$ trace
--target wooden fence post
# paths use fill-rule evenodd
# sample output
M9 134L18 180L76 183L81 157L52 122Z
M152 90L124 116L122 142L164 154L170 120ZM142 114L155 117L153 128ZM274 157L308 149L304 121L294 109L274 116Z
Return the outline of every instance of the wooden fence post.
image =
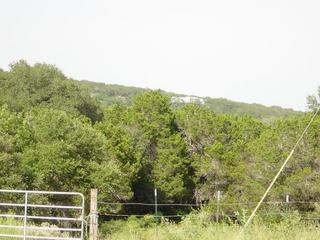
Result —
M90 210L90 214L89 233L89 239L92 240L97 240L98 238L98 219L97 202L97 198L98 190L96 189L91 189L91 195Z

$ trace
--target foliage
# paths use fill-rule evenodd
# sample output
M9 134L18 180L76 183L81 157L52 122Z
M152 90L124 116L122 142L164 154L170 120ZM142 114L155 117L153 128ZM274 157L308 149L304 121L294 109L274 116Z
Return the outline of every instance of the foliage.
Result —
M239 102L237 102L222 98L214 98L206 97L200 99L204 102L203 106L219 114L230 114L240 116L248 115L266 122L271 122L277 119L286 118L294 116L301 115L301 112L283 108L276 106L267 107L256 103L251 104ZM135 97L149 90L142 88L130 87L112 84L108 84L85 81L74 81L74 83L98 99L101 104L106 107L115 104L124 104L131 105ZM184 98L189 96L174 93L161 91L162 94L166 95L172 99L175 98ZM184 104L183 102L173 103L173 107L182 107L189 104ZM194 102L201 105L201 101L198 100ZM197 99L200 97L194 97Z
M44 64L36 64L33 66L28 65L26 61L22 60L10 65L10 72L0 71L0 89L1 93L0 98L0 103L6 103L12 111L20 111L29 110L34 107L39 106L63 110L69 113L76 114L80 114L88 117L94 122L101 120L103 116L97 102L85 92L80 90L80 88L71 81L67 79L59 69L52 65Z
M131 104L119 103L110 105L100 112L101 108L90 94L81 89L54 66L45 64L28 65L24 60L11 65L10 71L0 71L0 188L33 189L64 191L78 191L88 194L88 190L93 187L99 188L99 201L134 202L154 203L154 188L159 189L158 201L164 203L189 203L208 204L211 212L217 211L217 190L221 191L224 205L220 207L220 212L225 215L250 211L252 206L239 207L238 202L254 202L258 200L283 162L311 117L311 113L300 114L266 123L254 117L240 114L222 114L205 105L197 104L188 104L178 107L172 103L169 95L159 91L139 91L133 94L127 89ZM319 132L320 118L318 115L304 139L267 198L271 201L282 201L286 194L290 194L290 198L297 201L320 201L319 187L320 161L320 137ZM101 210L116 213L150 213L154 210L149 207L105 207ZM319 206L315 203L295 205L294 210L309 216L319 213ZM187 213L192 210L166 207L160 207L159 211L165 214ZM121 92L120 88L114 90L114 96Z
M320 89L320 85L318 88L317 94L309 95L307 98L307 103L310 110L314 110L319 107Z

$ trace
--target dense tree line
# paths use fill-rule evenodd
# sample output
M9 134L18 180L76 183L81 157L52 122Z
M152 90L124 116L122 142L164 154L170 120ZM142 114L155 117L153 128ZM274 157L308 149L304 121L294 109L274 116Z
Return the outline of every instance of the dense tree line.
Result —
M311 112L266 124L252 117L218 114L201 105L189 104L179 108L173 107L168 96L159 91L146 91L134 97L132 105L114 104L102 110L96 100L78 87L53 66L45 64L28 65L24 60L11 65L9 72L0 70L0 189L32 189L88 192L89 188L96 187L100 190L99 198L104 201L153 203L153 189L157 188L159 192L159 202L174 203L214 203L218 189L223 192L223 202L228 203L257 201L287 155L310 118ZM304 201L320 201L320 194L318 190L320 186L320 117L317 117L293 158L268 197L269 200L281 201L287 193L292 199ZM316 204L300 206L300 210L315 212L319 211ZM310 109L318 105L316 97L309 97ZM117 206L106 210L116 212L124 210ZM237 210L236 206L224 208L228 213ZM140 208L127 210L145 212L149 209Z

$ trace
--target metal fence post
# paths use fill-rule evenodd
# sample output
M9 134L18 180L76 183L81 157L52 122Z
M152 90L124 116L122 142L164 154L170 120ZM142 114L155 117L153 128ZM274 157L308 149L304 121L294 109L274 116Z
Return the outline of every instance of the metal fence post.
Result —
M288 194L287 193L285 200L285 210L288 214L289 210L289 203L290 199Z
M98 221L97 202L97 198L98 190L96 189L91 189L91 194L90 213L90 220L89 239L92 240L97 240L98 238Z
M158 239L158 207L157 203L158 205L157 200L157 189L154 189L155 205L155 211L156 227L156 239Z
M222 191L217 191L217 204L216 217L216 221L218 224L219 220L220 208L220 206L221 192Z
M27 205L28 207L28 192L26 192L25 195L24 211L24 233L23 238L24 240L26 239L27 223L27 217L28 213L27 215L28 210Z

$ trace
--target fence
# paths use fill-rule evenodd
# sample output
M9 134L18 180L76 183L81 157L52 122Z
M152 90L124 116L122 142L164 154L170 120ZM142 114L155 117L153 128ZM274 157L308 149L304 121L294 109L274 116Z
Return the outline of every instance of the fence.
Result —
M65 192L30 191L10 190L0 190L0 199L10 199L15 202L4 202L0 203L0 219L2 219L0 227L0 238L42 239L63 240L84 240L84 197L81 193ZM52 205L41 203L35 203L38 201L43 200L45 196L56 198L62 197L63 198L70 197L75 198L78 203L76 206L56 205ZM48 222L63 223L62 225L67 227L47 225L43 226L35 223L36 222ZM14 221L6 221L12 224L3 224L4 219L14 219ZM40 213L46 212L46 210L50 212L50 214L44 215L37 215Z
M189 208L189 211L201 209L209 204L181 203L158 203L156 194L154 203L128 202L130 203L112 202L106 202L100 201L98 203L100 211L99 214L100 217L114 218L143 217L148 214L142 214L127 213L123 209L123 207L133 206L138 207L149 207L148 213L154 215L156 219L163 218L180 220L189 215L187 214L176 214L158 215L159 212L169 212L164 209L167 208ZM320 221L320 215L306 214L307 211L303 212L300 210L310 208L311 205L320 205L320 201L302 201L290 200L289 195L285 195L284 201L273 201L263 202L264 210L263 209L256 215L263 217L279 216L284 217L291 211L296 210L300 215L300 219L306 221ZM219 190L216 195L216 201L210 203L212 214L214 218L211 220L218 222L222 219L233 219L246 218L249 213L242 210L248 210L254 207L259 202L223 202L222 194ZM120 213L116 213L104 210L107 207L111 208L116 206L120 206L122 210Z
M32 191L4 190L0 190L0 238L40 239L65 240L84 240L85 223L84 216L84 198L82 194L78 193L56 192ZM198 210L209 205L212 213L212 221L218 222L222 219L227 219L231 220L248 217L240 210L247 209L255 206L258 202L225 202L220 191L216 195L216 201L212 201L210 204L182 203L164 203L158 202L157 195L157 191L155 191L155 198L153 203L130 202L126 203L116 202L108 202L98 201L98 193L96 189L91 189L90 218L90 240L96 240L98 237L98 217L108 217L113 219L133 217L143 217L147 215L154 215L156 222L156 229L158 229L158 225L160 218L180 220L187 216L193 210ZM269 216L284 215L292 210L299 209L310 209L310 205L316 208L320 206L320 202L316 201L294 201L287 195L284 201L263 202L266 211L261 211L256 215L265 216ZM143 207L149 210L142 214L136 214L132 211L128 212L123 211L129 206L132 206L136 209ZM320 217L315 215L303 215L301 219L307 221L320 221ZM64 226L52 225L38 225L36 221L48 222L53 221L57 223L62 221ZM77 203L56 205L48 204L59 198L63 202ZM20 220L20 226L18 221L13 221L13 224L5 224L1 219L11 219ZM170 208L174 214L159 215L159 212L169 213L166 208ZM65 196L77 198L77 201L66 201ZM13 233L6 233L2 231L4 229L14 230ZM118 211L107 211L107 209L113 209L116 205ZM68 211L76 212L76 216L71 216ZM5 194L10 194L6 197L1 197ZM40 203L33 203L32 201L40 201ZM178 208L185 209L181 211L177 211ZM51 196L50 201L48 201L48 196ZM236 214L234 210L239 210ZM44 212L48 214L39 214ZM185 214L176 214L177 212ZM46 195L46 197L41 196Z
M100 217L122 218L133 217L143 217L149 214L151 214L159 218L182 218L187 216L190 214L159 215L155 212L151 212L151 211L147 214L137 214L127 213L129 214L119 213L121 214L109 212L109 213L105 211L101 211L99 214ZM238 207L237 212L242 212L240 211L244 209L248 209L248 206L251 205L257 204L257 202L244 202L240 203L225 203L227 204L220 203L219 208L214 214L217 216L216 221L219 221L220 217L232 217L234 218L240 216L237 214L228 214L224 212L224 207L228 206L229 207L234 206ZM280 206L286 206L288 207L287 211L296 209L296 205L307 204L314 204L316 203L320 205L320 202L310 202L298 201L288 202L264 202L263 205L273 206L277 205ZM116 205L126 206L130 205L141 206L146 206L155 207L155 204L141 203L120 203L102 202L98 202L99 205L107 205L111 206ZM196 204L158 204L158 212L160 207L188 207L193 209L200 209L201 207ZM285 211L278 211L270 212L261 211L264 213L259 213L256 215L261 216L282 215L286 213ZM320 220L320 216L314 217L306 217L308 216L303 217L303 213L300 212L302 220ZM218 206L210 205L213 207L217 207ZM202 207L206 206L205 203Z

